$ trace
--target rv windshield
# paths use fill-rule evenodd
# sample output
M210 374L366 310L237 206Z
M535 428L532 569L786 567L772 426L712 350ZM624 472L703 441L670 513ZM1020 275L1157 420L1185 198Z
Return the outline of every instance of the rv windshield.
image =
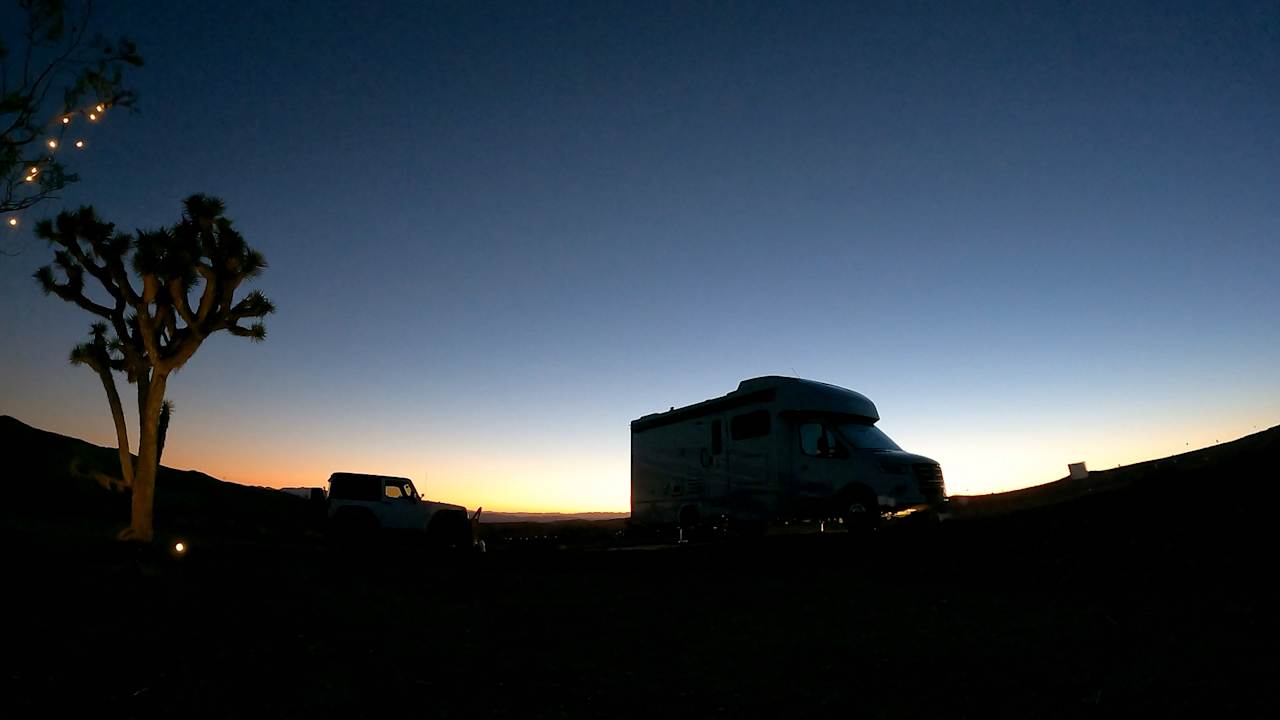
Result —
M885 434L873 425L861 423L842 423L836 426L839 432L854 448L863 449L888 450L902 450Z

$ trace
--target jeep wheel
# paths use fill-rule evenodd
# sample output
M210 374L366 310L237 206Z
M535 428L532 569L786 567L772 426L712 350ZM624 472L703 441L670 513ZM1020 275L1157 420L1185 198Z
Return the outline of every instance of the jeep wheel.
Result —
M427 536L430 545L437 547L461 548L466 549L471 547L473 538L472 529L469 520L465 514L447 511L439 513L432 520L428 528Z

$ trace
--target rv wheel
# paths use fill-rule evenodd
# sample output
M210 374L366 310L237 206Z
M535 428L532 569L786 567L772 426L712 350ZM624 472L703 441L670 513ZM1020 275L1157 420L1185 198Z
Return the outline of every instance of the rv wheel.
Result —
M678 536L681 542L686 542L693 538L699 527L701 520L699 511L695 506L689 505L682 507L678 515L677 523L679 532Z
M877 528L881 519L878 502L874 495L867 492L856 492L845 495L839 506L842 521L849 533L861 535L871 532Z

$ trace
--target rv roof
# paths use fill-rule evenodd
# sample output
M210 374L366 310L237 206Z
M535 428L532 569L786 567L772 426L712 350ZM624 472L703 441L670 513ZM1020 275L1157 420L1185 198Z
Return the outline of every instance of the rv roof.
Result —
M795 387L808 388L825 392L834 392L840 394L852 394L862 398L866 397L860 394L835 385L801 378L771 375L747 379L740 382L736 392L746 392L766 388Z
M762 376L741 381L737 389L723 396L661 413L650 414L633 421L632 430L637 431L707 414L725 411L751 404L775 402L783 409L849 414L861 417L873 423L880 419L875 404L862 394L830 384L805 379L779 376Z

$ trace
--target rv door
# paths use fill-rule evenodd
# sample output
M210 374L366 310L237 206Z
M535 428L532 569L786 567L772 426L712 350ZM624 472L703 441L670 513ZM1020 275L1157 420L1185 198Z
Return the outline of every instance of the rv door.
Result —
M772 473L773 439L773 424L770 412L764 408L732 414L729 419L729 439L726 456L729 514L744 519L762 520L772 516L776 509L777 495Z
M796 479L790 489L793 511L803 514L820 511L835 493L848 482L852 473L849 449L832 424L815 419L801 420L794 425L793 436L787 439Z

